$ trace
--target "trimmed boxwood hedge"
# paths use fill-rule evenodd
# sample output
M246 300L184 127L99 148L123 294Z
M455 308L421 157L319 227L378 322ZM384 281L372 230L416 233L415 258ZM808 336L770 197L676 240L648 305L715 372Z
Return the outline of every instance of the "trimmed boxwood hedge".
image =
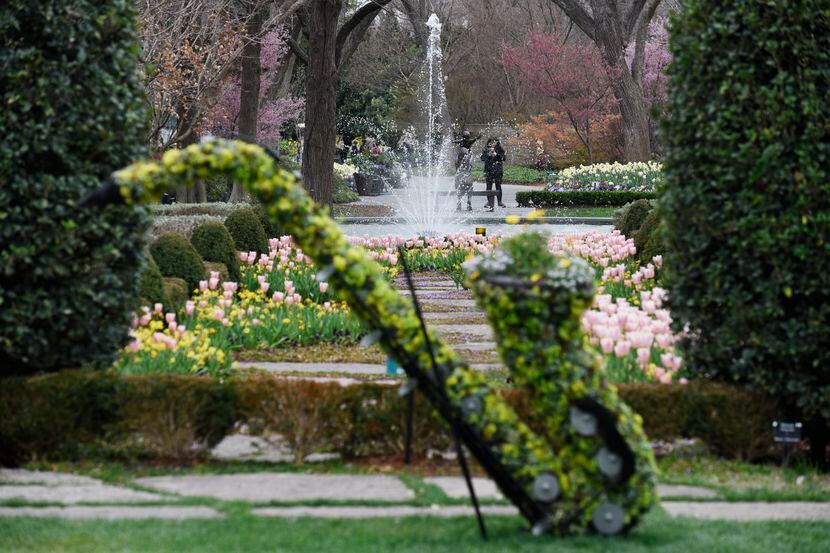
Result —
M297 452L336 451L345 457L401 455L406 409L394 386L367 383L351 386L259 376L220 381L202 377L163 375L120 376L109 371L98 372L73 370L41 377L6 379L0 389L0 412L15 415L0 418L0 464L19 464L33 458L58 459L90 454L97 447L106 450L143 447L145 454L166 458L189 457L218 442L234 424L248 424L252 431L282 433ZM652 440L673 440L683 437L701 438L713 452L725 457L750 460L768 454L771 444L770 422L785 415L770 397L725 384L702 381L683 385L635 384L618 386L621 398L643 417L645 430ZM451 445L441 422L420 394L416 396L414 447L416 454L425 455L429 449L445 449ZM532 427L538 426L526 394L518 390L504 390L505 398ZM203 448L194 452L192 443Z
M198 287L199 281L207 278L202 259L190 243L184 236L172 232L161 236L151 244L150 251L159 268L161 274L165 277L176 277L184 279L190 292Z
M169 301L165 291L163 276L159 270L158 266L148 252L145 258L145 265L141 273L141 279L139 297L141 303L152 306L156 303L161 303L168 306Z
M231 280L237 282L241 279L240 260L233 239L224 224L217 222L206 222L195 228L190 239L192 245L205 261L224 263Z
M629 238L634 237L648 215L652 212L654 208L650 200L641 199L626 205L621 210L619 220L615 222L615 229L620 231L624 235Z
M631 202L642 199L655 199L657 194L650 192L616 191L574 191L566 192L558 191L536 190L536 191L517 192L516 197L517 202L520 207L551 208L564 207L619 207Z
M145 154L146 113L139 73L138 44L133 2L126 0L5 0L0 9L0 137L0 335L0 374L35 372L90 363L109 364L116 349L127 343L131 312L138 297L141 260L147 218L142 210L130 206L78 209L77 202L113 172Z
M242 208L231 213L226 219L224 223L234 241L236 250L245 252L254 251L260 253L268 253L268 243L265 231L259 216L255 210L250 208Z
M824 429L824 436L813 434L817 460L824 458L830 409L830 151L830 16L827 0L745 0L738 2L691 0L673 17L671 43L673 59L667 112L672 114L664 126L666 183L659 208L665 229L668 300L676 329L688 328L683 346L688 369L727 381L754 386L798 407L805 422L814 417L814 427Z

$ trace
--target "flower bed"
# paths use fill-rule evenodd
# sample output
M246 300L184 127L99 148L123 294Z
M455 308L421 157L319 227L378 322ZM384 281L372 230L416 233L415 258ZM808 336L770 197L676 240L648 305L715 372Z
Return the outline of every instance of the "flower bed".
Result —
M556 174L555 178L546 186L547 190L554 191L598 190L652 192L663 182L662 164L652 161L647 162L636 162L623 164L617 163L604 163L567 168Z

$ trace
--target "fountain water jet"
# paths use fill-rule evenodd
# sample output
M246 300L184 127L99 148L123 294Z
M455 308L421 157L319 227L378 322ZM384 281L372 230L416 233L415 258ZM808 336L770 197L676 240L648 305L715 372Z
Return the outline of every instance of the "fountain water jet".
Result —
M411 235L435 236L458 230L460 220L455 211L455 197L447 193L453 190L453 179L448 174L451 156L452 144L442 69L442 53L440 43L441 23L437 15L433 13L426 23L430 32L424 67L421 74L420 101L422 124L419 128L409 128L408 133L414 143L413 157L410 161L405 187L394 191L398 216L402 218L404 229Z

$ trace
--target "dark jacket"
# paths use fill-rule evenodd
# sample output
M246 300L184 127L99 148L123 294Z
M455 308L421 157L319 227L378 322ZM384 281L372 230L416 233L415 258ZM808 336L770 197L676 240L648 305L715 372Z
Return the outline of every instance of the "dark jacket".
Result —
M506 160L505 151L499 142L496 142L494 146L490 147L485 146L480 158L484 163L484 171L486 176L490 178L499 177L503 176L503 162Z

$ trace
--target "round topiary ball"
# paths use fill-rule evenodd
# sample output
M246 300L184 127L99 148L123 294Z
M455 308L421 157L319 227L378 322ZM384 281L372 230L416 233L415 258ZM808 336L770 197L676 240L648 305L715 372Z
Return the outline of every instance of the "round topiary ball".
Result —
M633 202L625 207L621 217L615 227L618 230L625 236L630 238L634 237L645 219L653 209L651 202L645 199L641 199Z
M651 261L655 255L662 255L664 251L663 245L660 236L660 220L656 211L652 210L644 219L639 229L634 235L634 240L638 257L642 263L647 263Z
M150 247L150 252L158 266L161 273L164 277L178 277L184 279L191 291L197 288L200 280L206 280L206 272L201 258L191 244L184 236L173 233L168 233L160 236Z
M205 261L222 263L226 266L230 280L238 282L241 278L240 263L237 250L233 239L224 224L214 221L210 221L197 226L192 233L190 241L194 248Z
M233 239L237 251L255 251L259 253L268 253L268 243L265 231L261 222L255 211L250 208L242 208L231 213L226 219L224 224Z
M168 305L169 301L165 293L163 277L157 264L151 256L147 255L145 258L145 264L141 272L140 289L139 296L141 304L147 304L152 305L156 303L160 303L164 305Z

